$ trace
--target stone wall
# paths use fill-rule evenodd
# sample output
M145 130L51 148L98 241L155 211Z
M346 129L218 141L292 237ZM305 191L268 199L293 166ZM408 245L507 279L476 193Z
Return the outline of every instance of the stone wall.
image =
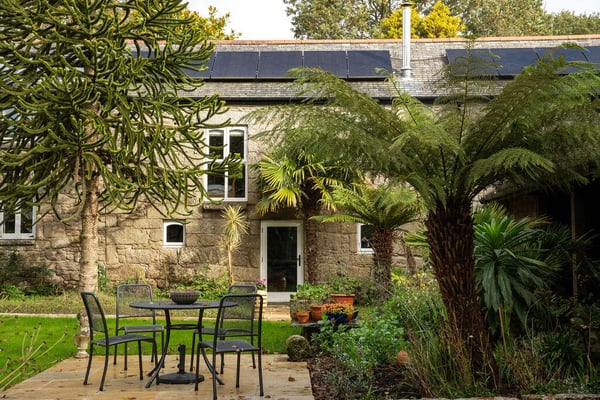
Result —
M99 247L98 251L99 265L112 283L127 281L145 281L159 288L168 289L172 284L189 281L197 274L212 277L225 273L227 259L221 234L221 212L224 206L207 203L195 207L192 214L173 219L185 222L186 240L185 246L180 248L167 247L163 246L163 226L166 218L151 206L142 203L131 213L116 211L101 213L98 226ZM0 250L17 249L31 265L46 265L53 273L52 279L57 286L67 288L78 288L80 251L79 247L80 223L78 219L64 223L51 213L44 215L37 223L35 240L0 240ZM319 236L320 254L318 262L321 270L320 280L325 280L342 269L347 276L368 276L372 260L371 254L359 253L357 249L356 226L328 223L320 226ZM250 222L250 232L234 255L234 274L238 282L253 281L260 277L260 242L261 218L257 215L255 206L259 198L251 169L249 169L248 201L239 203L245 210ZM262 129L249 126L248 161L254 164L265 150L253 137ZM223 120L230 117L233 125L254 107L243 105L231 107L226 115L218 116ZM76 196L66 192L59 208L60 215L67 215ZM298 219L298 215L283 212L268 219ZM407 264L399 247L394 260L397 265ZM49 210L42 208L40 216Z

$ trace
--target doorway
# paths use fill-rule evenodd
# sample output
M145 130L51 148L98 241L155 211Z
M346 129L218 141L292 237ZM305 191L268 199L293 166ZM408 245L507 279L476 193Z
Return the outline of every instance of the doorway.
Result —
M304 283L303 259L302 252L303 240L302 221L262 221L261 226L261 277L266 277L269 302L288 302L291 294L296 292L297 285Z

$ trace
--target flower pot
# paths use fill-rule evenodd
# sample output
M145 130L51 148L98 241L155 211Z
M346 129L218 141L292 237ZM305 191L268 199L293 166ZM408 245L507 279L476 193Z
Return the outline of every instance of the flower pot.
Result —
M73 336L73 340L78 350L74 357L77 358L86 358L90 355L86 352L89 344L90 338L89 334L80 333Z
M336 324L342 324L346 322L347 322L348 316L347 314L337 313L333 314L331 313L327 313L327 319L333 323Z
M354 300L355 294L330 294L330 298L331 297L333 302L336 303L354 304Z
M303 324L308 322L310 318L310 313L308 312L297 312L296 315L296 317L298 321L298 323Z
M310 308L310 315L312 320L316 321L320 321L322 318L322 305L311 305Z

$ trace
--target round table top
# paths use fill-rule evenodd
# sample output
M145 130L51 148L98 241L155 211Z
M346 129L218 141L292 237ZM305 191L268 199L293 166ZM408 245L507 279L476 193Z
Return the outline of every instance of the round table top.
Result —
M169 299L164 301L152 301L134 302L130 304L131 307L136 308L160 310L187 310L200 309L219 308L220 302L219 300L197 300L196 302L189 304L178 304ZM225 302L223 305L227 307L235 306L237 304L233 302Z

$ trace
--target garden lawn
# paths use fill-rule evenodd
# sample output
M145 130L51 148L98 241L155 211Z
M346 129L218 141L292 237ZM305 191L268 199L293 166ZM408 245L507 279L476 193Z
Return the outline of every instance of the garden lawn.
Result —
M30 377L75 354L77 350L73 341L73 335L79 332L78 320L73 317L53 317L34 315L36 316L0 316L0 392L10 386ZM285 341L289 336L300 333L300 328L291 327L288 321L263 321L263 348L265 353L285 353ZM169 354L176 354L178 344L183 343L187 345L187 352L190 353L192 331L172 331L169 349ZM114 319L106 318L110 330L114 329L115 323ZM128 350L130 354L137 354L137 346L131 346ZM96 354L104 354L102 348L97 348ZM150 351L147 346L143 346L142 351L146 352ZM123 353L123 346L119 346L119 354ZM156 341L160 341L159 335ZM132 319L131 323L137 322Z

